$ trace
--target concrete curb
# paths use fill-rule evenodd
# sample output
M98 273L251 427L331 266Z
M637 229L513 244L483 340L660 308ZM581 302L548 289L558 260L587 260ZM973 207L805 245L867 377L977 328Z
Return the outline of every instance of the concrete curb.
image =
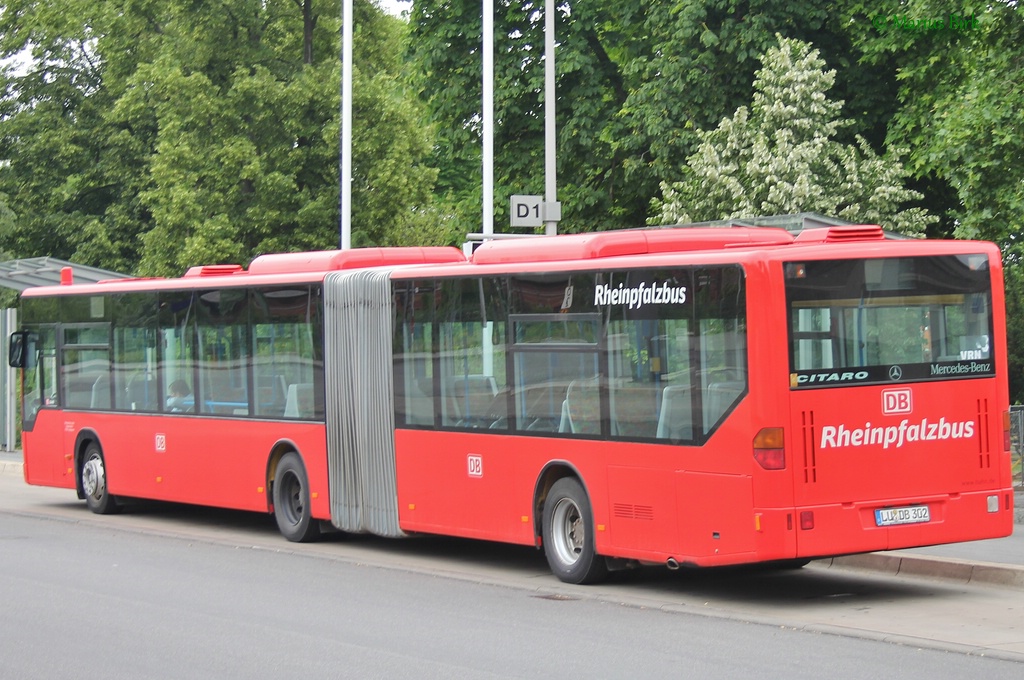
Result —
M0 462L0 474L23 477L23 464L20 462L5 462Z
M1024 565L1003 564L964 560L953 558L910 555L894 551L887 553L872 553L819 560L814 563L820 567L868 571L893 575L949 580L967 584L982 584L1003 587L1024 588Z

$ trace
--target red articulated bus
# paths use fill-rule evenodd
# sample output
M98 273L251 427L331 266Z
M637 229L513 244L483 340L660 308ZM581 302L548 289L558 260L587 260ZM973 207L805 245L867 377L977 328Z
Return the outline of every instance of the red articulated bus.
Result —
M773 228L664 228L484 242L468 260L452 248L395 248L261 256L249 266L196 267L179 279L128 280L29 289L22 295L21 328L11 339L10 363L23 368L25 481L76 490L95 513L115 512L120 498L144 498L270 512L289 541L313 540L324 527L396 537L425 532L542 547L553 572L566 583L596 582L610 570L641 564L712 566L762 562L797 564L821 557L1005 536L1013 529L1004 299L1000 253L992 243L889 239L877 226L814 228L796 236Z

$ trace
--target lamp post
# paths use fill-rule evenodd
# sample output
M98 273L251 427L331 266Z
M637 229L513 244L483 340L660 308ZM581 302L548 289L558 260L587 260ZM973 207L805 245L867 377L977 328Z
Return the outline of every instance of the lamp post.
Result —
M561 215L561 206L557 199L556 130L555 39L555 0L545 0L545 22L544 26L545 44L545 83L544 106L545 132L545 194L543 204L543 219L546 235L555 235ZM493 0L483 0L482 63L482 163L482 239L493 238L493 137L494 131L493 99L494 77Z
M485 239L493 235L493 136L494 124L493 101L494 69L493 63L494 55L494 0L483 0L482 13L482 166L482 234Z
M556 163L556 123L555 112L556 108L555 65L555 0L545 0L545 95L544 99L545 115L545 235L557 235L557 227L560 216L560 205L557 200Z
M339 207L340 211L340 249L345 250L351 248L351 171L352 139L352 75L353 0L343 0L341 116L340 185Z

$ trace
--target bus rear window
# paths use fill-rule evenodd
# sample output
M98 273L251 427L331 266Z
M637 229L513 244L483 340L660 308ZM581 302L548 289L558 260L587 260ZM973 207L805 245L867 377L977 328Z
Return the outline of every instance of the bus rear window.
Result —
M969 378L995 375L992 341L991 283L987 257L981 254L968 255L789 262L784 265L788 312L791 388L816 388L855 384L869 384Z

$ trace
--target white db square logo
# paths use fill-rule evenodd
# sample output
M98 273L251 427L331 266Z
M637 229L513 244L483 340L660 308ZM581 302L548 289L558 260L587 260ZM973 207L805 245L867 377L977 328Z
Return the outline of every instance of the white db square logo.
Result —
M912 412L912 391L908 388L899 388L895 389L886 389L882 390L882 413L887 415L900 414L908 414Z
M467 459L468 469L468 475L471 477L483 477L482 464L482 456L470 454Z

